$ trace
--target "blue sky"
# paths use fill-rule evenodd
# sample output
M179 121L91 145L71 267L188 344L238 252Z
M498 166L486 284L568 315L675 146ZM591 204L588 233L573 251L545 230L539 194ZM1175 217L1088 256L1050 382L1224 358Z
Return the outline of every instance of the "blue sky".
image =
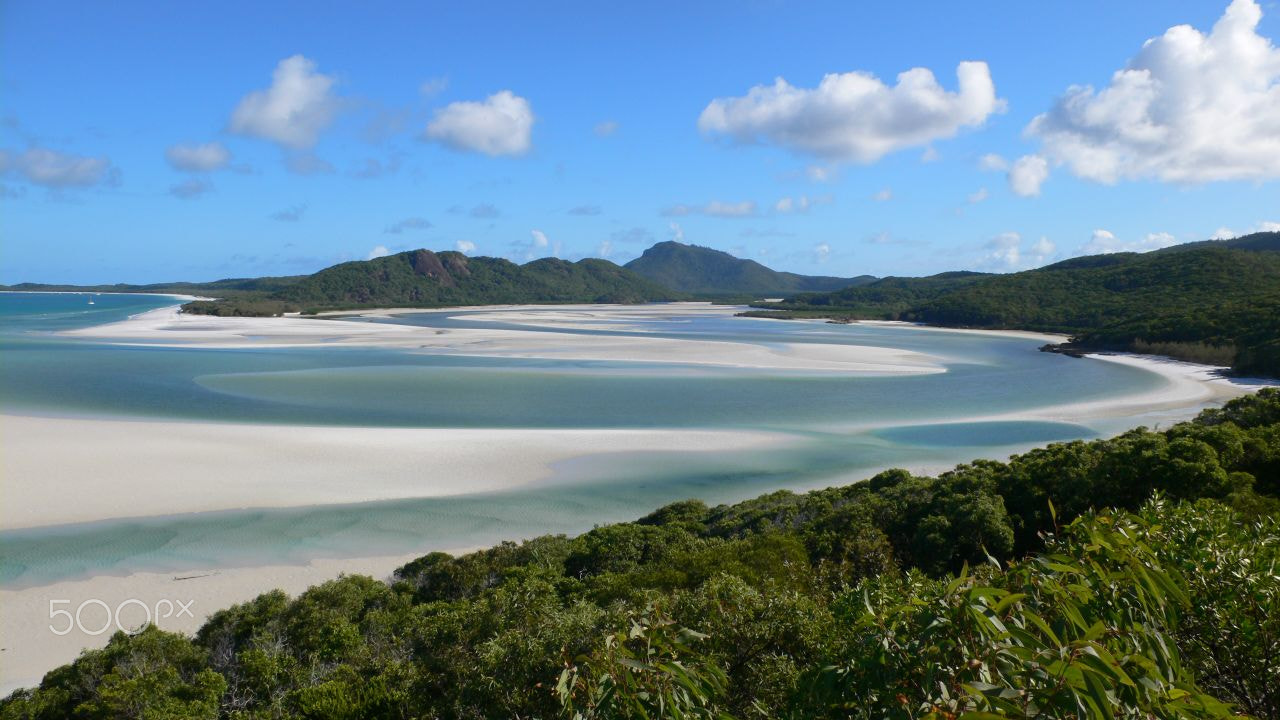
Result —
M918 275L960 268L1009 271L1087 252L1151 247L1272 227L1280 218L1280 55L1280 7L1250 2L904 3L366 3L68 3L13 0L0 7L0 282L133 282L307 273L337 262L419 247L525 259L551 254L628 261L654 242L673 238L723 249L780 269L824 275Z

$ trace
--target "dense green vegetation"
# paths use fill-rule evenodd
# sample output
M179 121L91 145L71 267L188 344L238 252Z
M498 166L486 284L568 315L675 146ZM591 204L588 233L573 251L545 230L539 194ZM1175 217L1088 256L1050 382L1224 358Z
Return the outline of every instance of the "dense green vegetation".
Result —
M1280 717L1280 500L1280 390L1266 390L1159 433L1140 428L1108 440L1054 444L1001 462L975 461L933 478L892 470L859 484L800 494L781 492L714 509L694 500L671 504L633 523L604 526L577 537L549 536L455 557L435 552L399 568L391 584L356 575L322 584L293 599L275 591L213 615L193 639L149 628L138 635L117 634L108 645L48 674L39 688L15 692L0 705L0 718L533 718L1114 717Z
M748 300L774 296L781 297L800 292L833 290L872 281L874 277L866 275L852 278L801 275L773 270L752 260L740 259L723 251L671 241L657 243L648 249L638 258L627 263L624 267L658 284L679 292L702 297L742 297Z
M99 292L190 295L219 298L219 302L209 301L195 301L187 305L199 313L225 315L245 315L268 316L297 310L296 306L277 300L269 299L270 295L304 279L306 275L275 277L225 279L204 283L180 282L145 284L118 284L83 286L29 283L23 283L10 286L0 286L0 290L31 292Z
M1067 350L1127 350L1158 353L1198 362L1230 364L1238 373L1280 374L1280 233L1261 233L1229 241L1197 243L1143 254L1121 253L1077 258L1030 271L1001 275L951 273L924 278L889 278L832 293L795 296L784 303L759 306L784 311L783 316L906 320L948 326L1020 329L1072 334Z
M628 303L680 299L680 295L657 285L610 262L598 259L585 259L574 263L556 258L544 258L520 265L498 258L468 256L454 251L437 253L422 249L365 261L354 261L332 266L275 291L252 297L231 298L214 302L194 302L183 307L187 312L226 315L276 314L293 311L309 312L376 307L415 307L539 303Z

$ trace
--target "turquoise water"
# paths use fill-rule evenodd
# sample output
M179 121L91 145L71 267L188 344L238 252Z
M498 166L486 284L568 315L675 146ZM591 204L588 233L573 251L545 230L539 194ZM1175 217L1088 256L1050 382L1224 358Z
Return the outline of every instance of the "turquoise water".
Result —
M0 294L0 406L7 413L317 425L423 427L762 429L789 434L796 442L785 449L726 453L662 453L589 455L557 465L554 478L532 487L483 495L282 510L250 510L0 531L0 586L22 587L93 574L306 561L312 558L394 554L484 544L550 532L579 532L597 523L629 519L672 500L695 497L726 503L782 487L802 489L857 479L890 465L941 466L1056 440L1095 437L1101 429L1064 423L965 420L1154 389L1166 381L1141 369L1038 352L1032 340L913 329L781 322L741 318L672 316L607 330L585 329L570 332L729 340L768 345L776 343L868 344L918 351L940 358L947 373L909 376L862 376L713 368L695 365L452 357L409 351L356 348L283 348L225 349L118 346L57 335L57 331L114 321L176 301L153 296L99 295L91 307L84 295ZM504 327L464 311L403 316L394 320L439 328Z

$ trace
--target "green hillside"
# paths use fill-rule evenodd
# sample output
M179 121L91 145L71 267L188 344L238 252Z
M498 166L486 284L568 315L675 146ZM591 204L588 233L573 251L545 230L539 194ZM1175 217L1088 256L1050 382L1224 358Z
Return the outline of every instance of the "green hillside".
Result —
M1112 439L1054 444L1001 462L978 460L932 478L892 469L862 483L799 494L781 491L730 506L709 507L696 500L674 503L632 523L603 526L577 537L547 536L455 557L435 552L402 566L389 584L364 576L343 576L291 599L279 590L213 614L193 638L152 628L135 635L116 634L107 645L47 674L38 688L17 691L0 703L0 720L86 718L895 718L1175 718L1280 717L1276 648L1280 645L1280 390L1266 390L1159 433L1137 428Z
M193 302L183 307L189 312L224 315L252 315L377 307L426 307L474 305L542 303L631 303L678 299L682 296L603 259L586 259L574 262L549 257L519 265L504 259L468 256L457 252L439 252L421 249L366 261L354 261L332 266L268 294L209 302Z
M1232 365L1238 372L1280 375L1280 251L1280 233L1264 233L1234 240L1192 244L1144 254L1124 253L1077 258L1029 271L999 275L948 274L926 278L889 278L832 293L799 295L779 304L761 305L797 316L903 320L948 326L1035 330L1071 334L1067 350L1127 350L1162 354L1195 361Z
M802 292L834 290L875 280L872 276L845 278L800 275L792 273L775 271L755 261L737 258L726 252L698 246L667 241L658 243L648 249L638 258L628 263L624 267L661 285L683 293L701 296L752 296L756 298L787 295Z

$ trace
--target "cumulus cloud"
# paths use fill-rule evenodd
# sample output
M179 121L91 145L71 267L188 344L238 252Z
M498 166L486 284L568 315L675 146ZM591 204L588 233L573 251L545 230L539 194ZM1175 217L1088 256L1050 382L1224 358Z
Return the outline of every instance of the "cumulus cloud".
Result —
M612 120L607 120L599 123L594 127L594 133L600 137L608 137L615 133L619 127L619 123Z
M387 256L391 254L391 252L385 245L377 245L369 251L366 257L366 260L370 260Z
M596 256L602 258L607 259L614 254L614 248L612 242L608 239L601 241L597 249Z
M1016 232L1004 232L990 239L984 246L986 253L980 262L980 266L999 271L1016 271L1043 265L1053 259L1057 250L1056 245L1046 237L1042 237L1024 248L1022 236Z
M1242 231L1238 231L1225 227L1220 227L1210 238L1214 240L1225 240L1260 232L1280 232L1280 222L1270 221L1261 221L1253 226Z
M282 222L297 222L301 219L307 208L307 205L298 205L286 208L271 214L269 217L274 220Z
M985 247L988 252L984 260L984 264L989 267L995 267L1003 269L1018 269L1021 264L1021 235L1016 232L1005 232L992 238L986 243Z
M671 240L678 243L684 242L684 233L682 228L677 222L670 222L669 227L672 233Z
M1023 197L1031 197L1040 195L1042 185L1049 175L1048 161L1044 157L1037 155L1027 155L1020 158L1013 163L1008 172L1008 180L1010 188L1016 195Z
M461 101L452 103L437 111L434 118L427 126L424 137L458 151L477 152L492 156L522 155L531 149L531 130L535 119L529 101L504 89L482 101Z
M831 250L829 243L818 243L813 249L814 260L818 263L824 263L830 258Z
M1042 265L1052 260L1055 255L1057 249L1055 243L1043 236L1029 247L1029 255L1030 265L1034 267Z
M828 73L815 89L799 88L778 77L772 85L755 86L745 96L714 99L703 111L697 125L707 135L718 135L746 144L764 142L829 160L869 164L892 152L956 135L962 128L981 125L993 113L1003 109L1005 101L998 99L986 62L967 61L957 67L958 92L945 91L928 68L914 68L898 75L896 86L889 86L868 72Z
M181 199L193 199L205 194L213 191L214 187L210 181L202 178L190 178L182 182L172 185L169 189L170 194Z
M1113 233L1104 229L1097 229L1092 234L1091 239L1080 248L1078 254L1085 255L1105 254L1120 252L1145 252L1171 246L1179 243L1174 236L1165 232L1149 233L1137 240L1131 241L1122 240Z
M513 253L509 256L516 260L528 261L538 258L561 255L561 243L557 241L553 243L543 231L535 229L530 231L530 238L524 242L516 241L511 243Z
M225 146L217 142L212 142L203 144L175 144L166 149L165 158L174 169L187 172L212 172L226 167L230 163L231 155Z
M384 230L384 234L401 234L406 231L423 230L433 227L433 224L425 218L415 216L406 218L387 226Z
M474 242L467 240L459 240L455 242L455 249L459 252L470 254L476 252L476 246Z
M254 91L245 96L232 113L229 127L231 131L239 134L266 139L292 149L306 149L315 145L319 136L332 122L340 104L332 92L336 78L318 73L314 62L301 55L295 55L281 61L274 70L271 86L265 90Z
M1099 91L1090 86L1071 86L1049 111L1033 119L1026 133L1041 140L1044 154L1081 178L1106 183L1135 179L1191 183L1231 180L1262 180L1280 177L1280 51L1256 31L1263 12L1254 0L1234 0L1208 34L1186 25L1173 26L1161 36L1148 40L1124 68L1114 73L1108 85Z
M662 214L668 216L685 216L699 214L714 217L729 218L748 217L756 214L756 203L752 201L745 201L733 203L714 200L703 205L678 204L662 210Z
M102 184L115 184L119 179L119 172L106 157L92 157L63 153L43 147L31 147L21 153L16 154L0 150L0 172L14 175L34 184L53 189L81 188Z
M980 170L1003 172L1009 170L1009 163L1005 158L998 154L992 153L988 153L979 158L978 165Z

